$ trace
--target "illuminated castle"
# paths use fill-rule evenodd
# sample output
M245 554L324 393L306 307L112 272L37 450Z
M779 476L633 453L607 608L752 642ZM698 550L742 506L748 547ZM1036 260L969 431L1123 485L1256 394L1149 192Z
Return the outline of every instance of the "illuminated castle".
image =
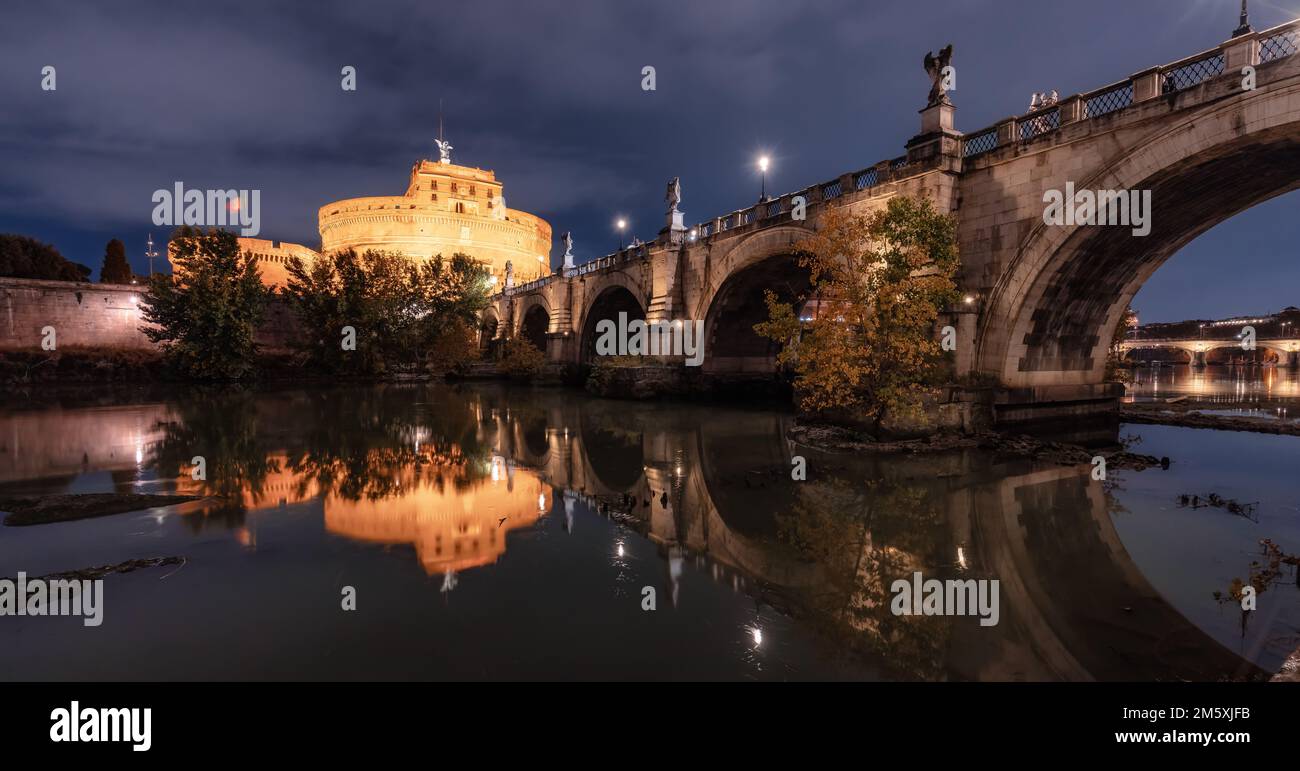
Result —
M308 263L319 255L345 249L395 251L417 259L465 253L489 268L499 284L503 284L507 261L512 263L518 283L550 273L551 226L538 216L506 207L502 186L493 171L451 164L451 144L439 140L440 161L421 160L412 167L406 192L401 196L352 198L323 205L318 214L321 248L319 252L298 244L251 238L239 238L240 248L255 255L265 285L282 286L287 282L287 258L294 255Z

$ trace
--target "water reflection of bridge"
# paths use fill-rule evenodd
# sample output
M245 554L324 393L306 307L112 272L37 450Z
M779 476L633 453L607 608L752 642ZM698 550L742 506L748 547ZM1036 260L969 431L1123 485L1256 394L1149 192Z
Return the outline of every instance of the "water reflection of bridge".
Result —
M991 632L968 619L952 622L945 656L947 676L974 679L1214 679L1259 677L1261 672L1193 625L1155 590L1124 547L1111 519L1112 504L1088 467L1037 467L1026 461L991 463L989 457L975 453L858 459L855 463L797 448L785 438L789 419L770 413L695 409L668 411L644 404L571 401L557 396L525 418L494 411L484 429L497 451L537 470L545 481L565 490L566 509L581 495L598 507L632 502L626 509L670 558L676 548L699 553L781 591L814 592L827 583L828 564L805 558L777 536L771 512L815 507L821 470L839 466L828 475L860 484L865 478L920 491L943 512L940 540L904 559L929 574L959 572L1001 580L1002 623ZM789 475L794 454L809 456L809 481L793 482ZM894 548L869 530L857 546L866 551ZM858 555L844 554L841 561L863 563ZM832 507L842 500L829 494L823 503ZM857 623L854 632L870 631L870 624Z

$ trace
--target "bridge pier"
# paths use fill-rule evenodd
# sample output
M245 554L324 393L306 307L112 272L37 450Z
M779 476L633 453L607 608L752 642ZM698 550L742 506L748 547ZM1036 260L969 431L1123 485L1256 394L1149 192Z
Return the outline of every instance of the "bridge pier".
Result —
M1207 351L1201 350L1191 351L1191 367L1198 369L1205 368L1207 365Z
M993 394L992 415L994 424L1000 427L1029 424L1047 426L1054 424L1069 425L1072 430L1079 430L1081 422L1093 424L1104 423L1117 419L1120 400L1126 391L1122 383L1102 383L1097 384L1065 385L999 389Z

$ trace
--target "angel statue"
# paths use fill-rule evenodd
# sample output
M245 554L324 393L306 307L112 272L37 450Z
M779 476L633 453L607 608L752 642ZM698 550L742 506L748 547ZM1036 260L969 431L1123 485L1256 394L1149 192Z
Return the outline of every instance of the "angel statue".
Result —
M940 50L937 57L930 52L925 55L924 66L932 81L932 85L927 106L934 106L940 104L952 104L947 96L946 80L944 70L950 66L954 46L950 44Z
M440 162L446 164L450 164L451 161L450 154L453 147L451 143L442 139L435 139L434 141L438 148L440 156Z
M676 212L678 204L681 202L681 187L679 177L674 177L668 184L665 199L669 206L669 212Z

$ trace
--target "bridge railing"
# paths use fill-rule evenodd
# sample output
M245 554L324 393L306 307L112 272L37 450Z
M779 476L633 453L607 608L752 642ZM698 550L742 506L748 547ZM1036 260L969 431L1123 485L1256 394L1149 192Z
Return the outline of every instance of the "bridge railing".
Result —
M1300 19L1270 29L1232 39L1217 47L1172 63L1149 69L1117 83L1062 99L1058 103L1003 120L995 125L964 135L962 152L963 158L974 158L1006 146L1029 142L1058 130L1063 126L1121 111L1137 103L1168 94L1180 92L1229 73L1228 65L1234 54L1233 48L1246 53L1241 66L1264 64L1294 55L1300 50Z
M511 293L528 291L534 289L544 286L557 278L555 275L548 275L511 288L509 291Z
M806 188L761 201L752 206L722 215L696 225L688 231L692 240L703 239L719 235L751 223L771 219L791 212L795 207L795 197L802 197L805 205L832 200L850 192L863 191L913 174L918 166L909 167L909 159L904 155L852 173L841 175L835 179L812 185Z

